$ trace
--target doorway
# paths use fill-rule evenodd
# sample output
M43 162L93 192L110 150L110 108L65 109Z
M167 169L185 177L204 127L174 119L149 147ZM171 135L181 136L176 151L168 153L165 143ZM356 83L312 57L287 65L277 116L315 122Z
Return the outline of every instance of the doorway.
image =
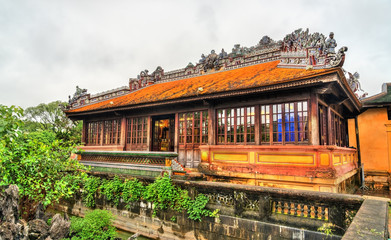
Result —
M172 152L174 151L174 147L175 121L175 115L166 115L164 116L153 117L152 120L152 127L153 125L152 134L152 151L161 151Z

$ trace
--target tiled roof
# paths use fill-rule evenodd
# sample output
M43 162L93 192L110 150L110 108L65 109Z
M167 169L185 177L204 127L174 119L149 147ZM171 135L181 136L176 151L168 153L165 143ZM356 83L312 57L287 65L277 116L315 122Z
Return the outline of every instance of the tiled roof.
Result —
M335 71L335 68L327 69L310 70L302 69L277 68L279 61L270 62L232 70L219 72L170 82L159 83L149 86L119 97L74 109L68 110L67 113L80 113L90 111L107 109L142 104L179 99L190 97L206 95L260 87L289 82L321 75Z
M364 106L373 106L385 104L390 105L391 103L391 83L384 83L382 87L382 92L373 96L363 99L362 101L364 104Z

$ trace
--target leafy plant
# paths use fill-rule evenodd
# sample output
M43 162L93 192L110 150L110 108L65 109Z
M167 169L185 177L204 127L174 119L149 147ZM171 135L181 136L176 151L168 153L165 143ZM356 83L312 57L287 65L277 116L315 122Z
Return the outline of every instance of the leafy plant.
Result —
M218 213L218 209L213 212L205 208L207 203L208 203L209 199L206 195L200 194L193 200L191 200L188 194L187 190L184 190L174 185L168 175L157 178L154 183L147 186L144 196L144 199L148 201L153 202L154 206L154 215L156 215L156 211L170 209L180 212L185 210L189 214L189 218L193 220L201 221L201 218L205 216L215 217Z
M84 184L83 199L85 203L86 206L91 208L95 207L95 199L96 193L99 188L101 184L101 179L97 177L91 176L90 176L85 180Z
M128 179L124 181L123 188L122 197L125 203L134 202L140 200L143 196L143 192L145 191L145 187L138 179L134 178L132 179Z
M172 180L166 175L163 177L158 177L153 183L148 185L146 188L146 190L144 195L144 199L148 201L153 202L155 207L154 212L156 215L156 210L164 210L169 208L173 208L175 205L175 201L172 201L178 198L178 196L179 192L177 187L172 184Z
M16 184L19 188L21 197L22 213L26 213L23 217L28 218L33 215L38 202L42 202L46 206L59 201L59 199L70 197L77 190L79 185L75 183L87 175L80 170L85 168L76 160L70 159L70 155L76 150L72 144L65 143L61 139L53 138L53 135L45 131L38 131L33 133L24 131L23 110L12 106L7 107L0 104L0 185Z
M114 218L112 214L105 210L101 210L97 209L87 213L84 218L72 217L71 220L71 240L90 240L92 239L97 240L102 240L115 239L116 231L112 224Z
M202 194L200 194L195 198L196 199L191 201L187 210L188 215L189 213L189 218L193 220L201 221L201 218L204 216L214 217L218 214L219 210L217 208L216 210L212 212L209 210L205 208L207 203L208 203L209 199L208 197Z
M318 228L318 232L319 231L327 235L328 236L333 236L335 231L335 227L336 227L334 224L330 223L325 223L320 227Z
M120 180L118 176L115 176L113 180L103 180L103 181L100 187L101 194L103 194L106 198L109 201L113 201L114 205L118 206L119 203L121 199L121 195L123 190L123 183L121 179Z

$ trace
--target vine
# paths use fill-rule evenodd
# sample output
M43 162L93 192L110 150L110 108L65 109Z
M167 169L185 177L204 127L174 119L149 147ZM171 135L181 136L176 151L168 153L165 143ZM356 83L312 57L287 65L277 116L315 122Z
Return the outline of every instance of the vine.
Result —
M136 178L123 180L116 176L111 180L101 180L100 178L92 176L88 177L84 185L83 199L87 207L91 208L95 207L95 198L98 193L105 196L108 201L113 202L117 207L122 198L129 208L130 203L142 200L148 201L153 203L153 216L155 216L158 211L170 209L179 212L186 211L190 219L197 221L201 221L202 217L207 216L212 217L216 217L219 210L211 211L205 208L209 200L207 196L200 194L193 200L189 196L188 191L174 185L170 177L166 173L163 177L159 177L152 183L146 186Z
M94 208L95 206L95 195L100 186L101 182L101 179L97 177L91 176L89 176L85 181L84 186L83 199L85 203L86 206L90 208Z
M123 191L123 183L119 177L117 176L115 176L113 180L104 180L99 188L100 191L102 195L104 195L108 201L112 201L116 207L118 205L121 199L121 195Z
M124 202L128 203L137 201L141 199L142 199L143 193L145 190L145 186L135 178L131 179L126 179L124 183L123 184L123 188L122 197L124 201Z

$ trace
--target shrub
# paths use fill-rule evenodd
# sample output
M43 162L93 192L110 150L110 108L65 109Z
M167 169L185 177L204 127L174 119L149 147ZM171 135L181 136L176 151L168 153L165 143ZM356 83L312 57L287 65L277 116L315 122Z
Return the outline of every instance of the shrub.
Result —
M97 177L91 176L89 176L85 181L84 186L83 199L85 203L86 206L91 208L95 207L95 195L97 191L101 184L101 179Z
M116 233L116 229L112 226L112 222L114 219L113 215L108 211L96 209L96 210L87 213L84 218L72 217L71 220L71 240L90 240L92 239L97 240L102 240L115 239Z

